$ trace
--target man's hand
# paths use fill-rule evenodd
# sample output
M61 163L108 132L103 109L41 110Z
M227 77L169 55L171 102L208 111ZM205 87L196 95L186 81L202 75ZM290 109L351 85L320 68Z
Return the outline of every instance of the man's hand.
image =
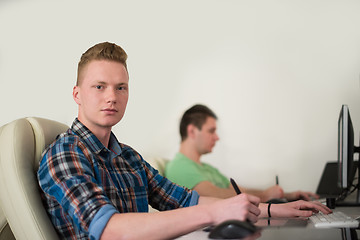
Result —
M286 193L285 192L284 197L289 201L300 200L304 200L309 201L313 199L319 199L319 195L316 194L311 192L297 191L294 192Z
M303 201L305 200L300 200L298 201L281 204L272 204L270 208L270 212L272 217L308 217L312 216L313 213L316 213L320 211L324 213L324 214L328 214L332 212L329 208L319 202L313 201L315 202Z
M255 196L243 193L241 194L224 200L216 201L211 209L210 213L217 224L229 219L237 219L241 221L245 221L248 220L252 222L257 222L259 216L261 211L258 207L260 202L259 198Z
M273 199L277 199L284 198L284 193L283 189L279 186L278 185L274 185L274 186L268 188L264 190L261 197L261 201L263 202L267 202L269 200Z

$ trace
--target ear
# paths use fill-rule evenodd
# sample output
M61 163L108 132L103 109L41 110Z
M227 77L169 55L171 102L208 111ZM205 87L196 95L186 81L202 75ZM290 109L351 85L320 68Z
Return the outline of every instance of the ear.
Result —
M72 93L74 101L79 105L81 105L80 96L80 90L79 86L74 86L73 91L73 95Z
M194 138L196 130L197 130L196 126L192 124L189 124L187 127L187 134L188 138Z

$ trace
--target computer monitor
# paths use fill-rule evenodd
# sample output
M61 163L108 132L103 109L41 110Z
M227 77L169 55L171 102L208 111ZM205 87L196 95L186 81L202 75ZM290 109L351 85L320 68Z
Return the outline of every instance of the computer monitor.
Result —
M351 187L353 187L354 175L350 173L354 171L355 166L354 161L354 154L359 151L359 147L354 146L354 131L350 115L349 109L347 105L342 105L338 122L338 185L343 191L343 196L346 197L351 190L352 192ZM358 196L356 201L359 202L359 190L358 192ZM358 185L354 187L358 187Z

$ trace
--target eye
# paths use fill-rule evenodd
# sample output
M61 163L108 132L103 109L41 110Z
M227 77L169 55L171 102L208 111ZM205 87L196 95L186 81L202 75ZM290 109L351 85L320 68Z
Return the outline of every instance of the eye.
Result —
M117 88L117 89L121 91L122 90L127 90L127 87L125 86L121 86Z
M100 90L100 89L104 88L100 85L96 85L95 88Z
M217 131L215 129L211 129L210 128L209 133L213 134Z

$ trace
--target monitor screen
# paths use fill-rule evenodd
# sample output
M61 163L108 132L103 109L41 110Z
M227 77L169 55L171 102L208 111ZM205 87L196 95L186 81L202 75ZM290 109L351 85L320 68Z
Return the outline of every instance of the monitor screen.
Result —
M348 105L342 105L338 122L338 186L343 189L348 189L352 184L354 178L351 173L353 168L354 162L353 164L354 158L354 132L349 110Z

